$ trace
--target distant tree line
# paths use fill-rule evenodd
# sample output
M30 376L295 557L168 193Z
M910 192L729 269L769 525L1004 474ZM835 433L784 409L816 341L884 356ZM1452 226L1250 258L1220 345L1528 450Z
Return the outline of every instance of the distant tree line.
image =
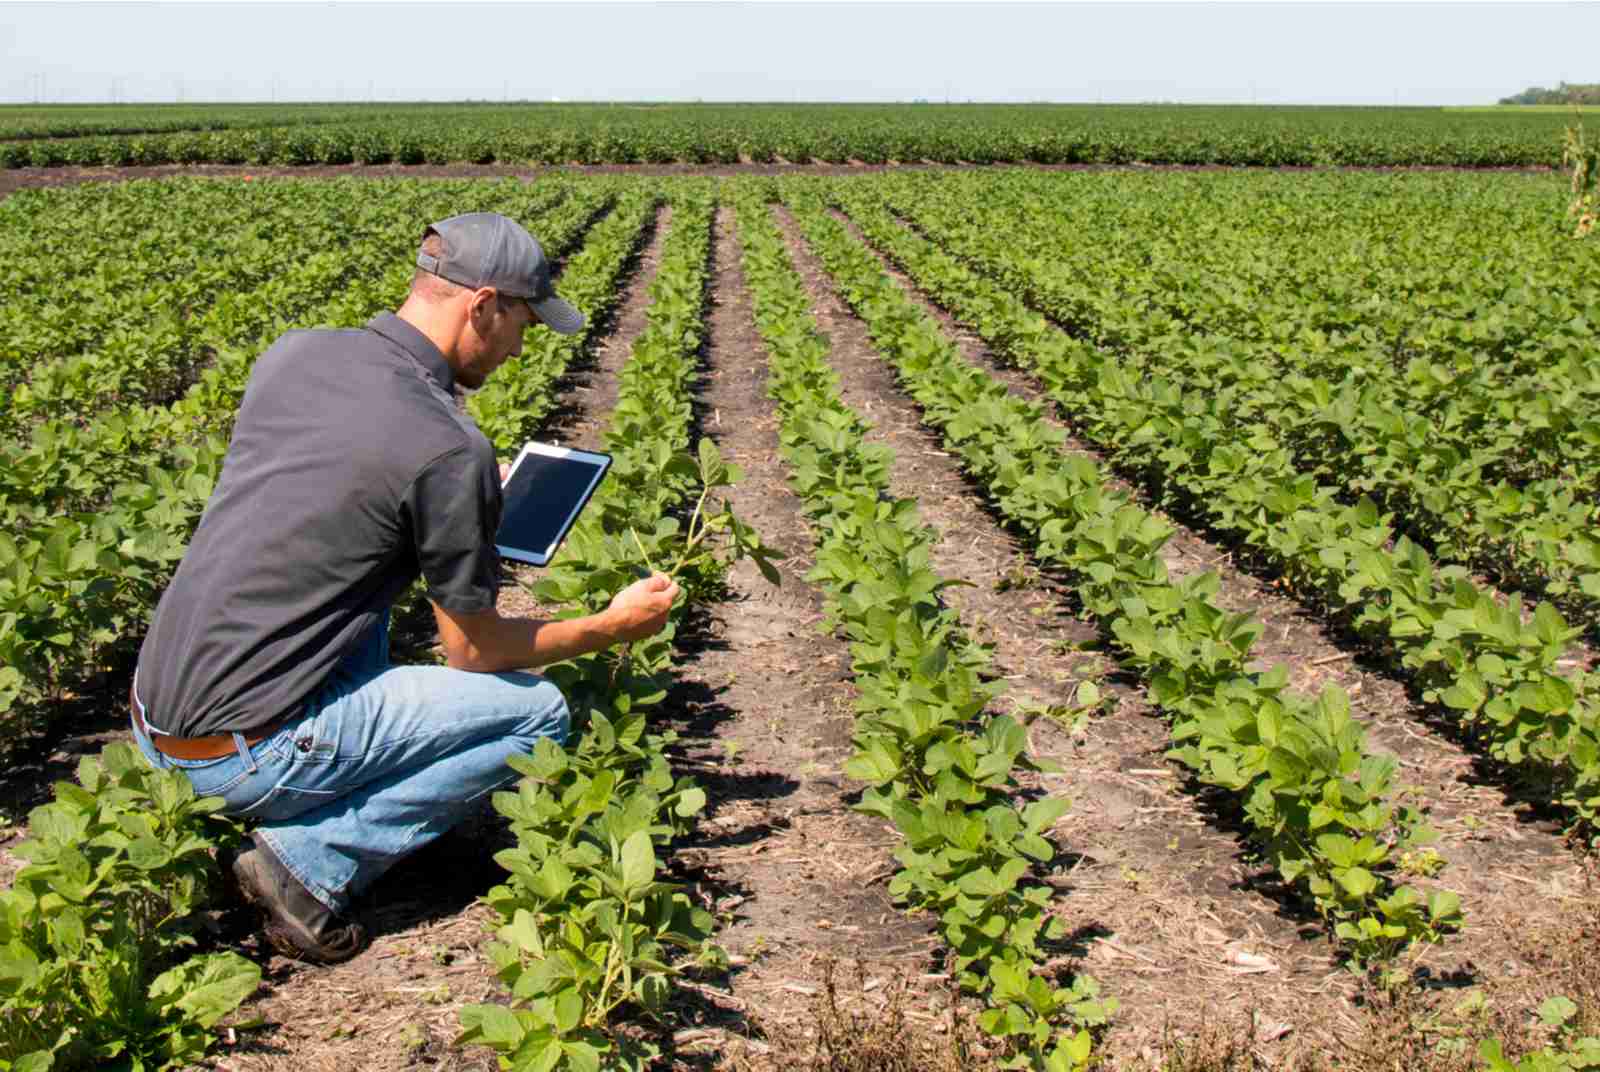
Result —
M1498 103L1502 105L1534 105L1567 104L1600 105L1600 84L1581 84L1561 82L1556 88L1531 87L1519 94L1501 99Z

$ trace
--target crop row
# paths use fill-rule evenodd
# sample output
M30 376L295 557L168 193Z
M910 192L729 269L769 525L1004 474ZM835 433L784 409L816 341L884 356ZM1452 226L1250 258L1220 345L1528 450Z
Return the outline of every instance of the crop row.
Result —
M13 139L80 137L90 135L151 133L204 130L240 129L256 126L276 126L288 123L311 123L355 119L372 112L370 105L257 103L242 104L167 104L13 105L0 107L0 138ZM399 106L390 111L404 111Z
M1333 490L1295 472L1284 451L1242 437L1211 440L1189 434L1196 413L1206 413L1215 400L1181 392L1122 367L1116 354L1067 336L1009 294L882 214L851 202L856 219L883 251L896 259L922 288L980 334L999 353L1039 376L1067 419L1120 462L1183 491L1187 504L1220 530L1234 535L1292 579L1297 593L1329 606L1353 629L1377 642L1379 656L1410 675L1426 699L1451 707L1499 760L1527 767L1553 782L1560 799L1580 816L1592 819L1600 802L1600 743L1590 687L1582 674L1562 676L1558 669L1576 632L1546 603L1526 623L1519 598L1502 603L1456 568L1437 568L1422 549L1403 537L1395 541L1388 519L1368 500L1344 506Z
M1483 303L1461 319L1430 313L1396 326L1383 295L1405 285L1418 305L1431 302L1426 283L1402 265L1349 267L1360 282L1328 278L1326 242L1303 250L1285 238L1269 247L1233 238L1216 243L1226 263L1141 270L1088 225L1070 238L1057 224L1024 224L1011 212L970 212L965 199L922 192L892 196L891 203L929 234L1052 317L1102 345L1115 347L1127 365L1182 390L1215 398L1220 429L1193 427L1195 438L1242 437L1286 448L1298 472L1342 489L1347 502L1364 493L1395 516L1398 528L1443 558L1487 570L1503 587L1547 594L1592 620L1600 619L1600 542L1593 534L1600 467L1600 379L1591 359L1587 324L1600 316L1600 283L1580 260L1567 278L1529 249L1540 274L1509 298L1503 281L1468 280L1449 300ZM1099 266L1089 283L1074 269L1043 258L1062 248L1091 252ZM1239 291L1240 276L1255 275L1262 262L1277 286ZM1317 278L1298 287L1280 281L1305 275L1314 255ZM1401 349L1414 336L1426 351L1404 358ZM1186 287L1168 287L1174 276L1186 277Z
M191 163L263 164L626 163L776 161L1124 163L1268 165L1348 165L1555 166L1559 163L1564 116L1534 114L1483 115L1428 109L1162 107L1063 105L748 105L720 106L529 105L500 107L372 110L365 118L262 126L252 116L236 128L0 141L0 168Z
M131 290L113 290L114 281L89 278L88 290L107 285L96 301L68 294L42 312L20 305L0 318L10 318L9 341L0 353L0 390L10 393L10 408L0 413L0 433L21 433L40 418L80 423L102 409L139 404L165 404L180 396L195 374L240 327L266 313L282 323L292 323L320 303L349 269L307 255L305 215L314 212L328 229L350 209L349 191L326 184L307 191L300 183L274 184L281 187L279 211L260 215L231 240L203 252L205 264L179 265L171 276ZM534 190L509 182L496 192L496 200L518 214L537 215L549 209L566 191Z
M272 219L291 206L305 188L270 182L244 184L200 178L176 178L165 181L148 180L22 190L0 201L0 254L10 266L0 282L0 307L9 318L15 306L38 312L54 304L84 304L77 312L85 318L107 318L114 312L104 303L107 291L127 291L155 280L170 280L209 256L223 243L252 232L263 215Z
M708 942L716 921L678 886L660 879L656 848L684 831L705 805L705 791L671 772L666 752L676 738L671 731L646 732L649 712L663 698L686 601L677 607L667 630L645 641L547 668L574 711L579 738L566 749L547 741L511 763L523 776L515 790L496 794L495 806L509 821L518 845L496 855L510 877L485 898L501 919L489 953L513 999L511 1006L479 1005L462 1010L463 1041L491 1045L510 1069L638 1069L659 1054L638 1032L616 1032L619 1021L667 1020L673 980L686 966L725 967L725 956ZM670 192L674 214L663 248L645 329L635 342L604 441L614 463L605 484L535 593L570 614L598 611L643 568L663 567L678 578L693 600L709 595L731 559L759 549L759 540L722 511L711 510L710 493L738 478L706 440L691 454L691 398L704 322L713 202L708 185L687 183Z
M1589 357L1589 321L1600 314L1600 272L1585 251L1548 224L1546 199L1555 184L1532 178L1491 183L1470 176L1300 178L1227 175L1207 184L1171 175L1123 185L1092 176L1041 177L1013 174L983 188L989 199L975 211L965 182L885 182L881 187L895 207L1008 275L1004 281L1101 343L1135 351L1177 335L1214 340L1260 362L1268 372L1350 382L1372 394L1370 405L1424 415L1463 449L1483 456L1488 475L1523 480L1563 474L1590 480L1600 449L1591 411L1600 394ZM1155 203L1178 221L1155 233ZM1370 235L1397 230L1402 233L1375 249ZM1164 351L1139 355L1159 368Z
M0 545L0 712L54 694L100 664L108 650L135 633L178 559L214 483L234 411L256 355L288 326L271 308L244 309L216 346L218 357L180 402L169 408L135 407L104 415L83 429L46 421L25 445L5 446L8 464L0 473L0 510L7 521ZM345 248L317 256L343 290L326 303L302 312L299 324L360 324L402 297L413 269L406 254L417 239L418 221L461 210L507 208L503 191L448 184L400 190L380 207L363 206L353 219L331 218L328 225ZM576 196L535 224L555 257L577 243L601 202Z
M226 433L256 354L282 331L298 326L339 323L335 316L353 317L382 306L370 298L375 282L390 272L395 280L410 270L403 250L416 240L418 214L468 198L473 205L489 206L500 202L484 192L472 192L465 186L425 188L392 183L375 203L336 195L305 227L320 245L344 244L344 249L313 254L299 268L272 283L273 290L256 303L230 303L210 316L210 332L196 344L212 356L182 399L169 406L132 405L112 408L88 420L45 420L29 428L26 440L0 443L6 463L0 470L0 499L9 515L28 507L39 516L93 508L119 483L136 477L172 443L191 441L205 431ZM582 200L574 200L550 217L552 223L584 212ZM404 294L391 281L388 293Z
M889 497L889 450L864 444L865 426L838 396L837 379L827 363L829 344L808 312L809 301L763 198L748 189L739 204L740 237L756 322L769 353L769 392L780 408L782 449L817 540L816 565L808 576L824 592L829 624L848 636L857 698L853 753L843 771L868 785L858 809L890 820L904 840L888 890L910 910L935 916L963 988L984 1000L981 1027L1024 1057L1027 1066L1062 1071L1085 1067L1091 1050L1090 1025L1102 1023L1116 1003L1097 1001L1095 981L1081 974L1067 987L1056 986L1043 970L1052 945L1065 934L1063 918L1049 911L1050 888L1028 874L1055 861L1056 848L1045 836L1069 805L1052 796L1019 807L1013 771L1042 769L1026 755L1026 731L1009 716L984 713L996 691L987 653L969 639L938 593L955 582L937 576L928 560L935 533L920 522L914 501Z
M1236 793L1253 839L1283 879L1306 892L1347 952L1362 962L1387 959L1413 940L1432 939L1460 918L1455 895L1440 891L1426 898L1413 887L1397 885L1391 873L1399 853L1432 837L1415 810L1392 803L1396 760L1369 752L1345 694L1331 686L1314 701L1286 691L1287 670L1249 671L1250 649L1263 627L1247 614L1226 613L1212 602L1218 581L1213 571L1173 582L1159 554L1172 529L1108 487L1105 478L1087 456L1064 454L1064 434L1048 426L1037 408L1014 397L963 358L938 327L883 271L876 258L805 191L789 186L786 195L812 247L922 410L1007 519L1030 539L1039 558L1071 572L1079 599L1113 641L1121 662L1146 681L1152 699L1172 722L1173 757L1188 766L1199 781Z

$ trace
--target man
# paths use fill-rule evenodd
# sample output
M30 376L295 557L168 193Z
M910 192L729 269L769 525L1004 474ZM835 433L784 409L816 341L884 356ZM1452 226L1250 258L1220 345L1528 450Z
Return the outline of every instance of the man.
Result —
M219 481L179 568L158 606L138 661L132 698L134 738L153 765L184 770L200 794L223 797L226 813L257 822L252 845L230 864L243 892L264 913L266 938L283 954L332 964L356 955L368 942L363 926L345 915L350 902L395 862L462 820L479 798L516 777L505 761L547 736L563 742L570 728L565 700L547 679L520 671L649 636L662 629L679 588L661 573L626 587L601 614L557 622L505 618L496 611L501 476L491 445L454 402L454 385L475 388L520 348L523 331L537 322L566 335L582 329L582 315L555 294L541 246L519 225L494 213L456 216L427 227L409 295L397 313L380 315L360 330L290 332L275 342L252 370ZM420 575L431 601L448 667L388 666L388 607Z

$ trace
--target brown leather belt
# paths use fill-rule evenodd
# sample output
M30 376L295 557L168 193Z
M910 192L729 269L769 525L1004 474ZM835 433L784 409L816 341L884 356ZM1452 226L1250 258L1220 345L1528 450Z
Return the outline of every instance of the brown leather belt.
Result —
M182 738L163 733L153 733L141 715L132 687L130 687L130 708L134 719L156 749L169 757L189 761L199 761L223 758L236 753L237 749L231 734L222 734L190 738ZM244 734L246 743L253 746L279 730L288 719L279 719L265 727Z

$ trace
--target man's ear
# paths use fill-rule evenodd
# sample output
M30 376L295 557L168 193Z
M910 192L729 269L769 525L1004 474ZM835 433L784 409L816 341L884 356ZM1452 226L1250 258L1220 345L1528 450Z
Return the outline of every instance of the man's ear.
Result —
M471 323L482 334L486 334L497 311L497 290L492 287L482 287L473 292L469 301L468 312Z

